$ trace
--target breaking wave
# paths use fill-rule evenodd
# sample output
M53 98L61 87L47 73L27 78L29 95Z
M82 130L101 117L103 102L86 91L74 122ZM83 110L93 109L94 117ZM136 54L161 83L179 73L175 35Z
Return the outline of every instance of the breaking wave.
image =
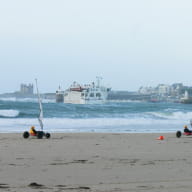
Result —
M148 112L146 113L150 115L155 119L163 119L172 120L170 119L175 120L188 120L192 119L192 112L168 112L170 113L162 112Z
M52 132L174 132L177 130L182 128L184 122L187 123L187 121L177 120L148 119L144 118L138 118L131 119L119 118L99 118L81 119L59 118L45 118L43 122L44 122L44 130ZM0 121L0 132L22 132L29 129L33 124L38 130L39 126L38 119L36 118L31 119L27 118L11 118L7 119L3 118Z
M17 102L22 102L37 103L38 102L38 98L23 98L9 97L2 98L4 97L0 98L0 101L4 101ZM45 103L55 103L55 100L51 99L42 99L42 102Z
M12 117L13 118L19 116L19 111L15 110L0 110L0 117L10 117L8 118Z

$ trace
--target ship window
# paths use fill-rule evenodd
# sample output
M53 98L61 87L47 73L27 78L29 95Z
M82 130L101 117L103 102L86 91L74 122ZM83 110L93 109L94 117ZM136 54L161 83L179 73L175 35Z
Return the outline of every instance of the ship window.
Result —
M86 94L82 93L81 92L81 96L84 96Z
M96 93L96 97L101 97L101 94L100 93Z
M91 92L90 97L94 97L94 93L92 93Z

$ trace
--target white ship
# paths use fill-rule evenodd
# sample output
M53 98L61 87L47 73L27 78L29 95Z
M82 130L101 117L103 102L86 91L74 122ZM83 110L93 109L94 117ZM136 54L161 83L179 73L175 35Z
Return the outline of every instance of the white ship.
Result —
M81 85L76 82L73 82L69 89L66 90L64 94L64 103L81 104L101 104L106 102L108 94L111 89L112 88L101 86L100 83L101 77L97 77L97 83L93 82L92 84Z

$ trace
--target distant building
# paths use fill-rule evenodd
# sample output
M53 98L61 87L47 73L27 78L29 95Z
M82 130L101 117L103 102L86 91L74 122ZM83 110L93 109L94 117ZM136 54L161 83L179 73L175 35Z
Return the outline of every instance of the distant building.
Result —
M171 87L171 91L170 95L173 96L179 96L183 94L185 89L184 88L183 84L181 83L174 83L176 84L172 84Z
M159 84L157 87L158 93L158 95L165 96L171 95L170 94L170 86L168 85L163 84Z
M20 87L20 93L23 94L31 94L32 96L33 92L33 84L28 84L30 85L25 84L21 84Z
M143 86L139 88L138 93L141 94L155 94L156 92L156 88L150 87L143 87Z

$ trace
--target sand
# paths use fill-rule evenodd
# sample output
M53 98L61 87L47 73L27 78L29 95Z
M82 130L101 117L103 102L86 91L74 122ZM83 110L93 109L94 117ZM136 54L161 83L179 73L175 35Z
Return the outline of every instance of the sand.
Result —
M35 191L42 192L69 192L83 191L104 192L132 191L171 192L179 192L192 191L192 136L176 138L174 133L152 134L128 134L96 133L66 133L56 134L52 133L52 139L37 139L35 138L23 139L21 134L0 134L0 191L29 192ZM165 140L155 140L161 135L165 136Z

